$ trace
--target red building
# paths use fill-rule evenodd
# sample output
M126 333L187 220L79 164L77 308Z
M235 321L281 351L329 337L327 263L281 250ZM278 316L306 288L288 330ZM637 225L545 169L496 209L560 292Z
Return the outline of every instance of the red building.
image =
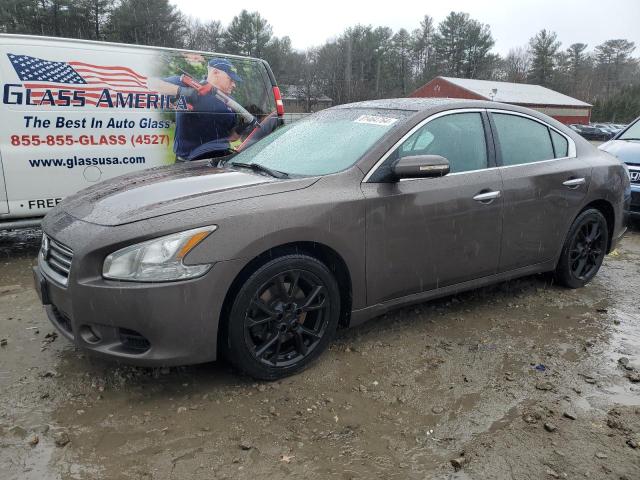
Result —
M530 108L546 114L565 124L589 124L592 105L544 87L536 85L484 80L466 79L447 77L437 77L432 80L412 93L409 97L432 97L488 100L518 105Z

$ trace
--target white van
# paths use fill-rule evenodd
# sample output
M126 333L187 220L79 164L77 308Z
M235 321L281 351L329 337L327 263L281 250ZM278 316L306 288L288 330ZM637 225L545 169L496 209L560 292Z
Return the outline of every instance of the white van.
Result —
M176 159L189 160L219 156L242 148L271 132L281 124L284 112L279 90L269 65L264 60L220 54L79 40L0 34L0 86L2 98L0 105L0 230L37 225L42 217L64 197L102 180L134 171L174 163Z

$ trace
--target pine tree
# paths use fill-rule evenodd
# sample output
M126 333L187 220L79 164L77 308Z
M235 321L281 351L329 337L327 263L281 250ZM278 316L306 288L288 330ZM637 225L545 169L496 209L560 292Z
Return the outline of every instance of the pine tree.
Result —
M551 84L554 72L556 54L557 54L561 44L557 39L557 34L544 29L539 32L531 39L529 44L532 56L531 68L528 76L529 82L544 86L548 86Z
M107 36L109 40L135 44L171 47L181 47L184 38L185 20L181 12L166 0L124 0L112 10L107 27Z
M268 22L257 12L250 13L246 10L242 10L241 13L233 18L226 32L225 39L225 47L227 52L243 55L259 57L263 55L265 48L272 36L272 29Z

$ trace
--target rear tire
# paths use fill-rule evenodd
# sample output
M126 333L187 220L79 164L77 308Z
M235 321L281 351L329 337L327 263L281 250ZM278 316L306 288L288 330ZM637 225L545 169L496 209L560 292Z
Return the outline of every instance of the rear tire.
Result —
M315 258L300 254L292 254L271 260L251 274L240 288L230 309L228 320L226 357L237 368L255 379L272 380L288 376L305 368L324 351L335 334L340 316L340 297L338 285L333 275L325 265Z
M608 226L605 218L598 209L589 209L582 212L573 223L566 238L555 273L556 282L570 288L580 288L587 284L597 273L606 254L608 239Z

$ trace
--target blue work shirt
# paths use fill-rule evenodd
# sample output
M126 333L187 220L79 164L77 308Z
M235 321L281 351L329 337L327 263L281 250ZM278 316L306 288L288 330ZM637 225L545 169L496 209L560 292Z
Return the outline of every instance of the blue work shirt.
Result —
M174 151L177 156L188 159L192 151L205 143L217 141L225 148L229 148L228 138L231 134L236 122L235 112L215 96L209 93L198 97L192 105L194 110L182 110L176 111L176 125L174 145ZM185 87L189 86L180 81L180 76L174 76L163 79L168 83Z

